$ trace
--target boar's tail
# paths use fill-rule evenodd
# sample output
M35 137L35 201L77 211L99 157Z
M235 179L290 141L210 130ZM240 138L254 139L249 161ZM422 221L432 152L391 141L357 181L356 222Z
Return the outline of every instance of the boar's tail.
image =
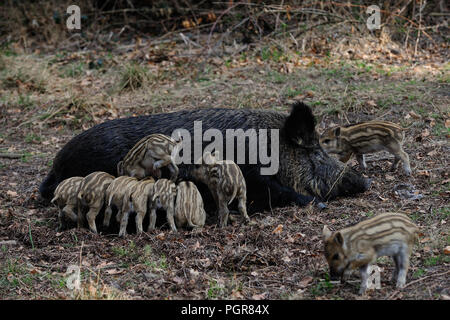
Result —
M50 171L50 172L44 180L39 187L39 191L42 197L47 200L51 200L54 194L54 192L59 182L58 181L53 171Z

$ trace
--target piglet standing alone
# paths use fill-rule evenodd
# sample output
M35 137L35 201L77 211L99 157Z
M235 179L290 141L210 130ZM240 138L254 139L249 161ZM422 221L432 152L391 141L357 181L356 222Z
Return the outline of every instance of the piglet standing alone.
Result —
M362 280L360 290L361 295L367 290L368 272L367 273L369 264L374 263L379 256L392 256L395 263L395 269L392 279L396 281L396 287L401 288L406 284L406 275L409 267L410 257L414 243L418 234L418 228L414 224L406 215L399 213L384 213L350 227L335 232L331 232L326 225L323 229L323 238L325 245L325 256L330 268L330 276L333 281L339 277L344 278L354 269L359 269Z
M395 170L400 160L403 162L403 168L407 176L411 174L409 158L408 154L403 150L402 145L405 137L404 128L394 123L386 121L368 121L350 125L334 127L327 130L323 133L320 139L321 144L327 152L338 154L341 161L346 162L350 159L351 155L355 154L361 169L365 170L367 166L365 161L364 154L386 150L395 156L391 171Z

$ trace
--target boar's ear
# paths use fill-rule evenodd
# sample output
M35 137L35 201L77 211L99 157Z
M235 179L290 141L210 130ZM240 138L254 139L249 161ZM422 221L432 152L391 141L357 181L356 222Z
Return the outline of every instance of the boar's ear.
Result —
M325 225L324 224L323 233L323 240L327 240L332 234L331 230Z
M120 176L124 175L123 172L123 161L119 161L117 164L117 172L118 176Z
M285 123L283 128L286 134L288 139L295 144L300 145L308 145L312 144L315 135L315 131L316 121L314 116L309 106L308 106L302 102L297 102L293 105L292 110Z
M338 127L334 130L334 135L335 137L339 137L341 132L340 133L341 129L342 128Z
M339 245L342 246L344 242L344 240L342 234L339 232L337 232L334 237L334 241Z

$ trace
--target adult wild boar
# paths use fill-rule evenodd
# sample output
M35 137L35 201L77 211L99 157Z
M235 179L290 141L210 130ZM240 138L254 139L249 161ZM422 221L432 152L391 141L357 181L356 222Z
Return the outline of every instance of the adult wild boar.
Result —
M301 102L297 102L292 107L290 114L267 110L214 108L190 110L111 120L95 126L73 138L59 151L54 160L52 168L40 187L40 194L47 199L51 199L54 191L60 181L73 176L84 176L92 172L101 170L116 175L117 164L138 141L148 135L156 133L171 135L177 129L182 128L194 137L190 143L195 148L194 142L196 126L200 123L203 131L214 128L223 133L223 140L230 129L253 132L260 143L266 143L266 150L272 150L272 144L277 144L279 152L274 159L279 160L277 172L269 175L260 173L267 162L262 163L258 158L256 163L249 163L249 159L254 153L254 144L249 135L243 140L235 136L233 149L223 151L224 158L238 163L246 180L248 211L253 212L270 208L287 206L293 204L304 206L313 200L324 201L341 196L348 196L363 192L369 188L370 181L330 156L321 148L315 128L316 123L310 107ZM181 178L186 177L192 164L179 164ZM239 149L245 146L245 163L237 160ZM211 141L203 141L200 148L205 148ZM271 133L262 138L263 131ZM183 136L183 144L187 140ZM234 152L232 157L226 156Z

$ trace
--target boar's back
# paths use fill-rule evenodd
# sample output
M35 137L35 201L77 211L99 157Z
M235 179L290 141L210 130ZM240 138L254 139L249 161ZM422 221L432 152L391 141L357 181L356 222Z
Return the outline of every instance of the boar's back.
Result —
M209 109L189 110L176 112L118 119L105 122L95 126L74 137L59 151L54 160L52 169L39 188L42 197L50 200L56 187L62 180L74 176L85 176L95 171L104 171L111 174L116 175L116 165L139 140L148 135L155 133L162 133L170 136L175 129L182 128L186 129L193 133L194 121L202 121L202 131L212 128L218 129L223 132L227 129L274 128L281 128L287 115L272 111L242 109L240 110L220 108L213 108Z

